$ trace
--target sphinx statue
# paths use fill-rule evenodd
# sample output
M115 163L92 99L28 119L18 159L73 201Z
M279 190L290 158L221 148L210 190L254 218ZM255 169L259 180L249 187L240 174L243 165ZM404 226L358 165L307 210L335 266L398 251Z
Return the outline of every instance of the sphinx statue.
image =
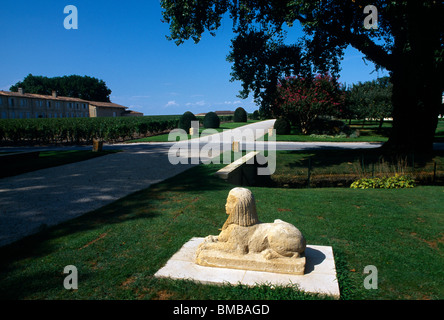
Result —
M306 240L300 231L293 225L278 219L271 223L261 223L258 218L254 197L249 189L236 187L229 192L225 207L228 217L218 236L208 235L197 249L195 260L197 264L205 266L219 267L296 274L303 274L305 266L304 252L306 247Z

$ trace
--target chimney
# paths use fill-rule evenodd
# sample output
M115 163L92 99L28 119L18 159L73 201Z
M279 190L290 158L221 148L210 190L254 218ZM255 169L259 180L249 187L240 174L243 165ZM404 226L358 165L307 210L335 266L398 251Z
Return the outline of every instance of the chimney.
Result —
M18 88L18 93L22 95L24 94L24 92L23 88Z
M52 96L53 98L57 98L57 91L53 90L52 91Z

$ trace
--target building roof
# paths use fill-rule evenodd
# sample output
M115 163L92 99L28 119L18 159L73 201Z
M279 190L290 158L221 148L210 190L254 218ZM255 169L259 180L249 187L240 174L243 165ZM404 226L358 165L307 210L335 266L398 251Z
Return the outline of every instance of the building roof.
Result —
M3 91L0 91L0 95L5 96L22 97L38 99L55 100L64 101L68 101L86 103L90 103L89 101L78 98L59 96L54 97L53 95L46 95L27 93L11 92L5 91L1 90Z
M214 112L218 115L234 115L234 111L216 111Z
M216 111L214 112L218 115L234 115L234 111ZM200 114L196 114L196 116L204 116L208 113L198 113Z
M139 115L137 114L143 115L143 113L141 112L130 110L126 110L125 112L126 114L130 114Z
M38 99L54 100L63 101L70 101L74 102L87 103L94 106L98 107L117 108L121 108L125 109L129 108L115 103L107 102L90 101L78 98L69 97L61 96L45 95L28 93L12 92L4 91L0 91L0 95L5 96L22 97Z
M90 105L98 107L116 108L122 108L127 109L129 108L122 105L117 104L109 102L102 102L92 101L88 101Z

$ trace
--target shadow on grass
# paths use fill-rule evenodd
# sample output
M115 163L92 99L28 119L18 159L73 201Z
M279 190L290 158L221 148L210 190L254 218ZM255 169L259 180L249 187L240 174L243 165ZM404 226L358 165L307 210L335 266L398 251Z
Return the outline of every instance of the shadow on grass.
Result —
M163 214L155 204L164 199L158 196L164 192L180 192L184 194L195 194L209 190L219 190L227 188L226 184L219 179L210 175L219 169L223 165L208 165L206 166L197 166L159 183L154 184L147 189L136 192L96 210L92 211L81 216L54 226L49 227L45 227L39 232L7 245L0 248L0 255L2 259L0 266L2 272L11 268L14 261L30 257L37 258L45 255L51 252L55 249L51 240L86 231L101 228L105 225L111 225L129 221L144 219L151 219ZM196 176L209 177L204 181L196 182Z
M290 187L295 188L316 187L348 187L354 181L363 177L372 177L385 175L404 174L412 175L416 180L417 184L426 185L440 185L444 183L441 171L444 167L444 151L438 150L428 154L415 154L395 155L385 154L381 148L369 149L356 149L344 150L339 148L331 147L324 150L285 151L278 154L278 167L272 178L273 183L268 187Z

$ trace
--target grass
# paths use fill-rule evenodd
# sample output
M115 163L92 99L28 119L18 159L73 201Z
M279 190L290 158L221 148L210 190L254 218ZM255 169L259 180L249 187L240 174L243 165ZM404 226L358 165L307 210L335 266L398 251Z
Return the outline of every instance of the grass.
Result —
M437 128L435 134L435 142L444 142L444 119L442 119L438 121L438 123Z
M387 175L391 176L396 174L403 175L407 174L413 177L418 183L423 184L440 183L444 182L444 151L436 151L432 154L424 155L416 155L412 154L395 159L384 159L381 154L379 149L333 150L293 151L277 151L278 162L272 180L279 186L304 187L308 186L308 178L310 170L310 182L311 186L343 186L348 187L351 183L357 179L365 177L381 177Z
M168 137L169 137L169 133L164 133L166 134L161 134L153 136L146 137L144 138L127 141L129 143L152 142L169 142ZM247 123L243 122L225 122L220 124L222 125L218 128L212 130L216 130L218 132L223 132L223 130L228 130L237 128L245 125L248 124L254 123L260 121L258 120L248 120ZM202 132L209 129L206 129L200 126L199 131L199 135L201 136ZM188 139L192 139L191 135L188 135Z
M99 152L85 151L72 150L68 151L44 151L39 153L39 158L31 161L30 160L18 161L9 164L0 170L0 178L8 177L34 171L81 161L87 160L106 155L117 152L117 150L108 150Z
M360 120L352 120L351 127L352 129L359 130L359 137L348 137L340 136L304 135L300 134L293 128L290 135L276 135L276 141L295 142L386 142L388 139L392 125L391 121L386 121L384 122L381 130L379 130L379 121L369 121L363 122ZM435 142L444 142L444 120L440 120L438 123L435 136ZM262 139L268 140L268 134Z
M100 209L0 249L0 298L15 299L268 299L319 299L319 296L301 293L289 287L269 288L265 286L254 288L242 286L209 286L186 281L156 279L152 276L190 237L200 237L218 233L226 218L224 206L228 192L233 186L211 175L223 165L200 165L168 180L126 197ZM444 187L429 186L410 189L388 190L356 190L340 188L312 189L276 189L252 187L260 220L270 222L277 218L293 223L303 232L309 244L333 246L342 299L444 299L443 275L442 271L444 242L443 223ZM68 265L76 265L79 273L79 289L71 291L63 289L63 268ZM365 290L362 284L366 275L362 272L367 264L378 267L378 290Z

